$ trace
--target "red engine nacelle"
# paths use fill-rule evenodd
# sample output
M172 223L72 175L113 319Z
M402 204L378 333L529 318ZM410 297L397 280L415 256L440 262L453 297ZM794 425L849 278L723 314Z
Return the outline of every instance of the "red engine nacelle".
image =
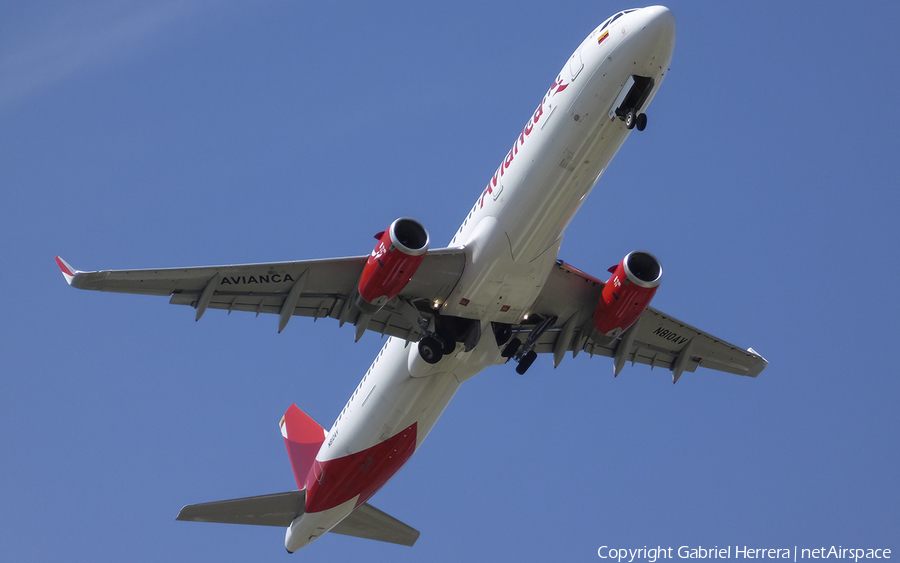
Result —
M662 268L656 257L647 252L635 251L628 254L615 268L611 277L605 285L593 319L594 325L601 334L616 337L630 327L647 307L658 289L661 278Z
M417 221L407 218L400 218L393 222L387 230L375 236L379 241L368 258L360 279L358 288L360 297L357 301L357 305L366 312L371 313L377 311L404 288L410 280L423 260L429 244L429 236L424 227Z

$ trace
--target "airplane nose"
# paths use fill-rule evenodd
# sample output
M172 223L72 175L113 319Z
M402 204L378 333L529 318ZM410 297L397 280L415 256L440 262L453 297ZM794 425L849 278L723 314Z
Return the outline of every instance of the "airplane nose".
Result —
M640 10L640 14L644 20L643 28L648 31L662 42L666 42L674 46L675 30L676 28L674 14L665 6L658 5L644 8Z
M636 33L629 34L633 38L629 40L627 35L626 40L647 66L643 71L649 73L667 69L670 63L675 43L675 19L671 11L664 6L650 6L630 13L631 18L628 27Z

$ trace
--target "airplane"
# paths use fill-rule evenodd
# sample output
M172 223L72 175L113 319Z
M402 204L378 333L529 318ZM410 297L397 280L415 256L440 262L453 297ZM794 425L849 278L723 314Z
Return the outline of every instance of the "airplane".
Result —
M556 368L568 352L612 357L614 376L629 362L671 370L673 382L699 367L756 378L768 364L753 348L744 350L650 307L663 273L659 260L647 251L632 251L613 267L605 282L557 259L564 231L629 134L647 128L646 110L666 76L674 49L675 19L665 6L623 10L605 20L585 38L553 81L446 248L431 249L429 234L420 222L403 216L375 235L377 242L368 256L240 265L145 270L77 271L57 255L56 261L69 285L82 289L168 296L172 304L194 306L196 321L210 308L278 315L279 334L294 316L329 318L354 325L357 342L367 330L389 337L329 430L291 404L280 423L298 489L282 493L185 506L176 519L286 527L285 548L292 553L330 532L413 546L420 532L368 504L369 499L413 456L463 382L489 367L510 362L523 375L540 354L551 355Z

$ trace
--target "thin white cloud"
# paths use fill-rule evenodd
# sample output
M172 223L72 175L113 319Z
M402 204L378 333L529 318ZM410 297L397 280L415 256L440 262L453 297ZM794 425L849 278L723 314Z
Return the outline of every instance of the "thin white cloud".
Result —
M119 61L141 49L147 48L177 21L185 18L195 11L200 3L181 0L172 0L165 2L127 3L124 8L121 2L114 3L106 2L91 5L74 3L62 13L57 13L33 33L18 39L17 44L6 48L0 57L0 109L6 109L32 93L62 80L80 71Z

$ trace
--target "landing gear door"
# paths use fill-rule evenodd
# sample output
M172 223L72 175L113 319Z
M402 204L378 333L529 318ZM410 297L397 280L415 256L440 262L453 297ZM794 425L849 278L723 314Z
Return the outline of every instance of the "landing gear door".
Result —
M623 115L622 106L625 99L630 92L635 83L633 74L627 79L625 84L609 111L608 115L611 121L615 120L618 116Z

